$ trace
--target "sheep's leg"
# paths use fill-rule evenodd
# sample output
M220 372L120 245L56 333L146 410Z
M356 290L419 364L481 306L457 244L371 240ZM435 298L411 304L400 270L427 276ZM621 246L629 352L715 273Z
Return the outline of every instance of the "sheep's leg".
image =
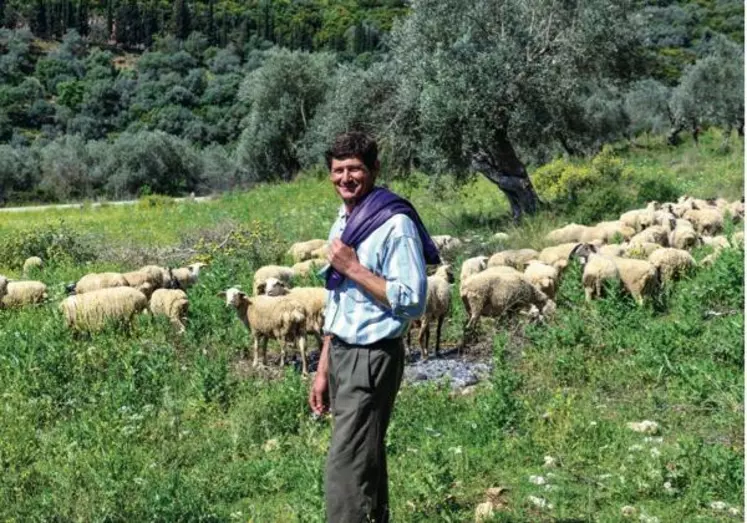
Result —
M306 346L306 339L305 335L300 335L297 340L298 348L301 356L302 368L302 375L307 377L308 373L307 363Z
M280 365L281 369L284 368L285 364L286 356L286 349L287 341L284 337L281 342L280 353L281 354L280 361Z
M586 302L591 302L593 297L594 292L595 292L593 288L589 287L585 287L584 289Z
M441 316L437 319L436 338L435 354L437 358L439 356L440 346L441 332L444 319L444 316Z
M255 335L253 345L253 361L252 366L256 368L257 367L259 366L259 337Z
M423 319L421 323L418 335L418 341L420 346L421 352L421 360L428 360L428 344L429 324L429 320Z
M262 339L262 363L265 367L267 364L267 349L268 339L265 335Z

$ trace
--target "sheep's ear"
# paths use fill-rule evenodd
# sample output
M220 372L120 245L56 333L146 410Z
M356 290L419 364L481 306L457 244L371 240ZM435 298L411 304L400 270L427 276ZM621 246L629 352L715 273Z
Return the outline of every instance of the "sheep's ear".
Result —
M265 294L266 288L266 284L262 283L264 284L260 284L257 288L257 293L260 294Z
M220 291L222 292L217 293L217 296L221 298L226 298L227 293L224 291Z

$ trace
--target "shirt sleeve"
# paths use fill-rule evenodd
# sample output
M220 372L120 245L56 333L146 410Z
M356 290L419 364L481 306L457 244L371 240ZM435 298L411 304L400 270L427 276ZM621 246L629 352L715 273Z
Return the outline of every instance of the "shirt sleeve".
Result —
M407 234L392 237L388 240L385 256L383 262L384 269L383 273L386 280L386 294L394 316L407 319L414 319L420 317L425 311L427 287L427 279L424 256L421 241L417 236Z

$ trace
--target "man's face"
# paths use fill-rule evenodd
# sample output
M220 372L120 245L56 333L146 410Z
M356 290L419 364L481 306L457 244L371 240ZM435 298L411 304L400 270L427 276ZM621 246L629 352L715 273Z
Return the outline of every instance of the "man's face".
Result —
M375 179L375 173L372 173L358 157L353 157L340 160L336 159L332 160L330 171L330 179L334 186L338 194L347 205L352 207L365 195L371 190L374 185Z

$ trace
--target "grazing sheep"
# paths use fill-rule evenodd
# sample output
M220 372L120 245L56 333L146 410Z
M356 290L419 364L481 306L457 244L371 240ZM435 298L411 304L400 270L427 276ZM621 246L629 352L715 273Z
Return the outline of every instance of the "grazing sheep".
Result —
M664 228L670 233L675 229L677 217L672 213L665 210L658 210L654 212L654 221L653 225L658 225Z
M584 266L584 273L583 277L585 292L588 300L600 293L603 280L619 278L627 292L631 294L638 304L642 304L644 297L653 295L658 289L658 273L655 267L647 261L616 257L608 257L597 254L596 247L585 243L574 252Z
M448 253L454 251L462 246L462 241L458 238L447 235L436 235L431 237L433 241L440 253Z
M421 359L428 359L428 347L430 335L430 323L436 319L436 335L435 354L438 358L440 347L441 331L443 322L450 309L451 299L451 292L450 285L455 281L449 264L439 266L435 274L427 278L427 288L426 307L423 315L418 321L420 324L418 339L421 350Z
M272 265L268 265L260 268L255 272L253 280L253 293L255 296L265 294L266 283L269 278L274 278L282 282L287 286L290 287L290 281L295 275L295 273L291 267Z
M590 243L596 240L605 243L611 243L616 237L620 237L624 240L629 240L635 233L635 229L629 227L618 221L610 221L606 222L601 222L594 226L586 229L578 240L585 243Z
M559 280L559 273L558 269L554 267L535 260L529 262L524 272L524 276L528 281L534 285L549 298L554 300Z
M104 273L92 273L84 275L77 283L66 286L67 293L78 294L84 294L89 292L103 289L129 286L127 279L121 273L108 272Z
M43 268L44 264L43 260L40 257L34 256L27 258L24 262L22 272L23 276L27 277L33 272L39 271Z
M627 249L630 247L629 244L610 244L608 245L603 245L598 248L598 254L605 256L614 257L621 257L627 255Z
M181 289L157 289L152 294L149 305L150 310L153 315L163 315L169 318L172 324L180 334L185 332L186 329L185 322L188 311L189 305L187 294Z
M704 245L709 246L713 248L715 252L718 252L725 248L729 248L731 245L727 238L722 235L717 236L703 236L701 239Z
M571 242L545 248L539 253L538 260L543 263L554 267L561 272L567 267L570 254L575 249L579 242Z
M547 296L527 281L520 272L516 275L497 272L491 269L487 270L472 276L461 284L460 295L469 319L464 330L473 328L481 316L499 317L516 310L528 309L533 305L542 308L543 312L551 310L554 304Z
M297 344L302 360L302 371L304 375L308 373L306 360L305 329L306 318L303 305L289 296L280 296L274 297L259 295L250 297L236 288L231 288L218 295L226 299L226 305L235 308L240 319L254 336L253 355L253 367L259 366L259 348L262 347L262 361L265 366L267 362L266 357L267 342L271 338L276 339L281 345L281 366L285 366L286 344L290 342Z
M736 223L744 219L745 207L743 199L734 202L728 205L728 209L731 216L734 222Z
M462 263L460 275L460 281L463 281L469 277L480 272L481 272L487 268L488 256L477 256L466 260Z
M289 289L280 281L274 278L269 278L266 283L265 294L269 296L289 296L294 299L303 304L306 317L305 333L314 335L318 343L319 351L322 347L322 330L324 323L324 316L327 298L327 290L320 287L298 287Z
M589 227L582 225L572 223L558 229L552 231L546 235L545 239L549 244L554 245L573 243L579 242L584 234L586 233Z
M0 301L0 308L16 308L28 305L42 303L48 298L47 285L39 281L12 281L7 283L7 293Z
M130 325L135 315L147 309L148 301L146 297L142 292L127 286L119 286L119 287L94 290L81 294L70 296L61 302L59 307L69 328L81 331L93 331L101 329L108 320L116 320L126 325Z
M488 267L501 266L507 266L512 267L522 272L529 262L529 261L537 259L540 253L532 249L520 249L518 250L508 250L499 252L490 257L487 264Z
M669 245L669 231L662 226L658 225L653 225L633 236L630 240L630 245L633 246L645 243L654 243L666 247Z
M313 239L307 241L294 243L288 251L288 255L297 263L305 261L314 258L313 253L326 245L326 240L320 239Z
M154 291L164 286L164 271L168 274L166 270L157 266L147 266L137 270L122 274L129 286L140 291L149 298Z
M637 232L639 232L655 224L655 210L647 208L645 209L636 209L623 213L620 217L620 222L624 225L633 229Z
M327 259L328 249L329 248L328 244L326 244L311 252L311 258L314 259L322 259L326 260Z
M0 276L0 300L2 300L7 293L8 280L5 276Z
M700 237L695 230L690 221L683 219L677 219L675 227L669 236L669 245L674 248L681 249L690 249L695 247L700 241Z
M735 247L743 247L744 245L744 233L743 231L739 231L734 233L732 237L731 244Z
M635 244L631 243L625 247L623 255L614 255L617 256L638 259L647 259L654 251L665 248L658 243L646 242L640 242ZM604 254L600 248L600 254L610 255L605 253Z
M310 259L305 261L297 263L292 266L292 269L297 276L304 277L308 276L317 271L323 267L328 263L326 259Z
M179 289L186 290L196 284L201 269L207 266L205 263L198 262L185 267L170 270L170 277L174 287Z
M709 235L711 236L720 232L723 230L724 222L723 213L717 209L713 208L708 208L704 209L694 209L687 211L683 217L691 222L698 233L702 235Z
M659 271L659 276L662 282L671 281L680 277L696 267L696 262L689 252L683 250L671 248L663 248L653 252L647 260Z

